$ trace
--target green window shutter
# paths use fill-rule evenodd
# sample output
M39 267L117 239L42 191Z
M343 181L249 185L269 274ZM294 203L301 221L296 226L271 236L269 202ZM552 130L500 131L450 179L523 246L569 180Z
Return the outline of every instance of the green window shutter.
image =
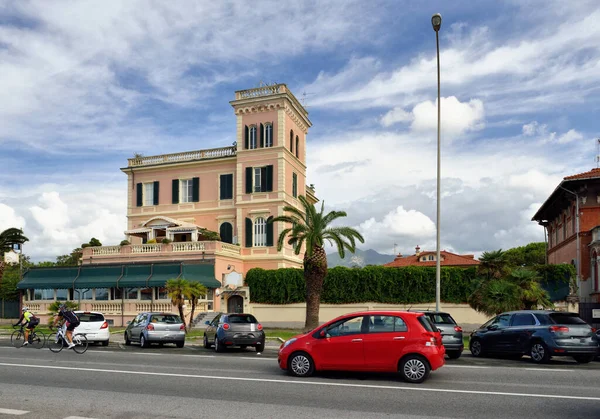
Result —
M295 173L293 173L293 178L292 193L294 198L297 198L297 174Z
M264 143L264 127L262 123L260 125L260 147L263 148L265 144Z
M227 199L233 199L233 174L228 174L230 175L226 175L227 183Z
M222 242L232 244L233 233L233 229L231 223L227 222L225 222L220 226L219 233Z
M229 199L233 198L233 174L220 175L220 200Z
M173 179L172 182L172 204L178 204L179 202L179 179Z
M136 206L140 207L141 206L143 205L143 184L141 183L137 183L136 186Z
M273 246L274 227L274 223L271 222L273 218L272 216L267 219L266 230L266 246L271 247L269 246Z
M199 202L200 188L199 182L199 178L195 176L192 180L192 189L193 187L192 196L192 201L195 202Z
M265 175L266 192L272 192L273 190L273 165L268 165L270 166L266 166Z
M251 193L253 192L252 188L253 184L253 168L251 167L247 167L246 170L246 193Z
M290 152L294 153L293 152L293 145L294 135L293 130L290 130Z
M296 145L295 154L298 159L299 157L299 139L297 135L296 138Z
M260 182L261 180L260 191L263 192L267 192L267 168L265 167L263 167L259 170L261 171Z
M253 224L251 219L246 217L245 222L245 243L246 247L252 247L253 242L252 239Z
M153 203L154 205L158 205L159 203L159 182L157 181L155 181L153 187Z
M249 129L247 125L245 127L244 141L245 147L243 148L248 149L249 149Z

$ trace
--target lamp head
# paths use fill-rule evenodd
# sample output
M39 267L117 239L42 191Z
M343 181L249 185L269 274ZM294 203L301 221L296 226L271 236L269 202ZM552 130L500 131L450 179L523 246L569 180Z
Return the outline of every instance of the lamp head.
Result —
M438 32L440 29L442 21L442 17L441 14L437 13L433 15L431 19L432 25L435 32Z

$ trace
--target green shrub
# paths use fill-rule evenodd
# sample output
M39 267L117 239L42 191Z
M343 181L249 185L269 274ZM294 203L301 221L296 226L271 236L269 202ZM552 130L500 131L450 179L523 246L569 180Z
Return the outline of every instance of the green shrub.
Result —
M157 242L157 240L153 238L154 239L147 240L147 242L145 243L150 244L156 244Z
M127 240L123 240L120 242L120 246L124 246L132 244Z
M173 241L169 240L171 239L166 238L162 239L161 243L164 244L169 244Z

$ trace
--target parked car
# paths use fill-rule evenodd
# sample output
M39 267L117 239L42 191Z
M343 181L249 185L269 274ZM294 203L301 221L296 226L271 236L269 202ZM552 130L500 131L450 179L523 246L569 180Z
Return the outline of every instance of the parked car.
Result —
M544 310L523 310L503 313L490 320L470 335L470 349L473 356L478 357L488 354L509 354L519 358L523 355L529 355L535 363L544 363L549 361L552 356L571 356L579 363L587 363L593 360L598 351L598 340L592 328L575 313Z
M80 325L75 328L73 334L81 333L85 333L87 338L88 342L97 342L105 346L109 345L110 335L110 330L109 325L104 316L103 313L86 311L74 311L80 321Z
M133 342L139 342L142 347L147 347L151 344L156 343L160 344L171 343L176 344L178 348L184 347L185 341L185 327L179 315L170 313L152 312L144 312L138 314L133 321L129 322L124 334L125 345L129 345Z
M221 313L214 318L212 322L208 321L204 322L207 326L203 337L205 349L214 346L216 352L223 352L229 346L238 346L243 349L249 346L253 346L257 352L263 352L265 345L265 335L262 326L254 316L250 314L238 313Z
M458 359L461 355L464 348L463 335L463 330L456 322L449 313L434 311L423 311L423 312L441 333L442 339L442 343L446 350L446 354L451 359Z
M599 343L599 346L597 354L597 359L600 360L600 329L597 329L596 332L596 336Z
M330 321L308 333L296 336L286 341L280 348L278 355L278 361L280 368L296 376L304 377L312 375L315 371L334 370L351 371L398 372L403 379L412 383L421 383L429 376L430 372L444 366L445 349L441 342L441 334L423 313L415 312L381 311L369 311L346 314Z

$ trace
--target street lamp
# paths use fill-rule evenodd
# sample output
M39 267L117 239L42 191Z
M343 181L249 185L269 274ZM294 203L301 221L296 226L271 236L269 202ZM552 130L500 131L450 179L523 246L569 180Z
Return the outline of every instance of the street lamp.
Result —
M438 95L437 99L438 105L437 136L437 194L436 239L436 311L440 311L441 266L440 265L440 198L441 168L441 142L440 138L441 112L440 87L440 69L439 46L439 31L441 27L442 19L441 14L437 13L432 16L431 21L434 30L436 34L437 64L437 79Z

